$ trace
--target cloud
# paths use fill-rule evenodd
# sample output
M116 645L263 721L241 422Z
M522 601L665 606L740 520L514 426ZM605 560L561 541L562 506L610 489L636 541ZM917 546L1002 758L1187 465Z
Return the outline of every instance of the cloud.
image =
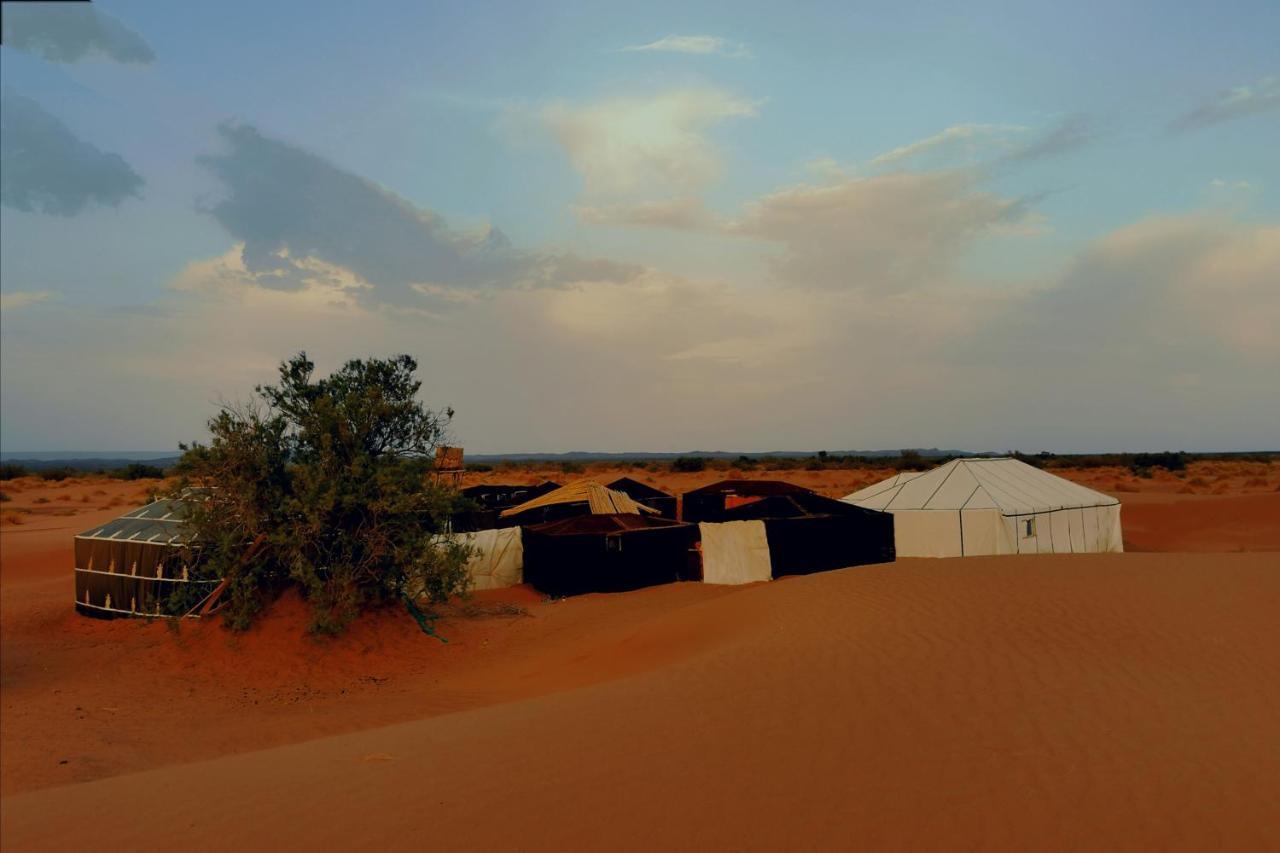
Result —
M1087 116L1077 114L1068 116L1019 145L1015 146L1004 158L1008 161L1028 161L1065 153L1085 146L1093 142L1097 135L1097 129L1094 121Z
M576 169L583 177L587 195L598 197L629 197L685 195L703 188L720 175L722 165L719 153L706 135L709 129L728 119L754 117L757 113L756 104L717 88L676 89L648 96L616 97L580 105L554 104L544 109L541 117Z
M632 204L578 206L575 211L581 222L596 225L653 227L683 230L699 230L718 227L718 220L698 197L680 197L678 198Z
M914 168L919 168L921 159L932 158L934 166L952 167L998 161L1011 162L1032 160L1064 153L1090 143L1096 136L1095 125L1086 115L1071 115L1046 128L1035 128L1023 125L968 123L953 125L934 135L896 148L877 156L869 162L872 167L903 167L909 160Z
M10 3L5 8L3 18L3 41L6 46L39 55L50 61L65 63L75 63L89 56L98 55L126 64L150 64L154 59L154 53L144 39L114 18L100 11L89 3L67 3L37 2L33 3Z
M714 36L693 36L669 35L649 43L621 48L625 52L664 52L697 55L716 55L733 58L751 58L752 54L746 43L733 43L723 38Z
M944 151L951 156L959 155L971 157L985 152L991 148L1008 149L1013 145L1011 138L1026 132L1027 128L1016 125L966 123L949 127L937 134L893 149L872 159L871 166L896 166L904 161L916 158L922 155Z
M1271 76L1262 79L1251 85L1240 86L1220 93L1186 113L1170 124L1169 128L1173 133L1198 129L1223 122L1280 109L1280 76Z
M219 129L226 151L198 158L224 185L226 194L206 209L241 244L244 267L263 286L297 290L314 271L305 262L313 261L344 270L368 285L360 295L381 302L419 304L427 296L451 289L490 289L559 286L586 278L626 279L637 272L635 267L559 253L516 250L499 230L489 227L471 233L452 229L442 217L298 147L266 137L248 125L223 124Z
M774 270L785 282L802 287L835 289L906 290L920 287L947 275L960 254L978 237L1027 222L1028 213L1024 202L994 195L979 188L975 174L958 171L920 173L900 172L865 178L851 178L818 185L805 184L782 189L749 204L741 217L724 225L726 232L779 244L784 251L773 259Z
M102 151L75 136L68 127L33 100L4 89L0 94L0 113L4 114L0 128L0 203L21 211L73 216L92 203L114 206L130 196L139 196L144 181L119 155Z
M52 291L16 291L0 295L0 309L13 310L57 299L59 295Z

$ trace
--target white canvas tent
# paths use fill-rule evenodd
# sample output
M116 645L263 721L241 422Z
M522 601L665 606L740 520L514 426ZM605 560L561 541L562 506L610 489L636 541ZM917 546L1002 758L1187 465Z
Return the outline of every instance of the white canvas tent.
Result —
M893 513L897 556L943 557L1000 554L1115 552L1123 551L1119 500L1010 458L961 458L923 473L906 472L846 496L843 500L864 507Z

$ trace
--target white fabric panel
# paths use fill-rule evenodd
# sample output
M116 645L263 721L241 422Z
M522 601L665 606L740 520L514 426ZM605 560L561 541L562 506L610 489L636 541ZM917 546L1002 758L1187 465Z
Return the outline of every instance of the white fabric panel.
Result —
M960 525L960 514L955 512L915 510L894 512L895 549L898 557L952 557L961 556Z
M1084 517L1086 510L1082 509L1064 511L1069 523L1071 548L1074 553L1082 553L1086 551L1084 531Z
M1045 514L1041 517L1049 523L1051 534L1051 548L1053 553L1074 553L1071 538L1069 515L1074 511L1069 509Z
M904 483L921 476L919 472L903 472L888 479L863 488L842 498L846 502L855 503L873 509L882 509L897 495L899 487Z
M913 509L936 508L930 504L930 499L953 470L953 465L946 465L927 472L903 484L897 495L888 505L887 509Z
M493 589L514 586L523 582L523 554L520 527L510 527L464 533L460 536L469 544L476 548L476 552L468 562L468 569L471 575L473 590Z
M970 500L977 497L976 493L981 491L979 483L966 466L955 466L952 470L937 486L935 492L928 502L928 509L959 510Z
M1121 553L1124 551L1122 530L1119 505L1099 508L1100 533L1098 551Z
M704 582L716 584L741 584L772 580L770 557L764 523L756 520L717 523L699 522Z
M1006 524L1006 519L998 510L990 509L961 511L963 531L963 547L964 555L1010 554L1017 552L1010 533L1012 527Z

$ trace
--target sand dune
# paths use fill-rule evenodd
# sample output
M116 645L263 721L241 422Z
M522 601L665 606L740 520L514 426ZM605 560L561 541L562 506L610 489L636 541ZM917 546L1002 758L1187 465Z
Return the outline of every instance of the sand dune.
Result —
M1124 497L1128 548L1258 553L1165 553L897 562L735 589L686 584L552 602L523 587L481 595L452 609L440 626L447 644L425 636L399 611L364 620L338 641L305 636L305 605L287 596L255 630L234 636L213 622L181 626L84 619L70 609L71 534L115 514L145 486L99 483L23 486L9 503L32 511L0 536L0 827L6 848L105 847L331 846L406 849L716 848L1265 849L1280 846L1274 815L1280 811L1280 587L1280 494L1241 484L1235 495L1189 495L1155 477Z
M4 836L24 849L53 849L87 842L119 849L161 846L223 848L272 841L288 847L325 846L339 836L359 847L405 849L431 845L457 849L828 848L1261 849L1280 843L1274 818L1280 789L1280 648L1280 576L1270 555L1192 556L1108 555L1093 557L989 558L964 561L912 561L785 580L690 604L642 621L633 635L607 649L610 658L650 657L652 665L594 686L332 738L8 797L4 808ZM649 592L654 598L683 594L675 586Z

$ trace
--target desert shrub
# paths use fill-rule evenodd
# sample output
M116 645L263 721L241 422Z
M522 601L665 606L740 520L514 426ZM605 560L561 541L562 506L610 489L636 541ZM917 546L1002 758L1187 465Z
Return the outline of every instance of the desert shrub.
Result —
M72 468L64 466L43 469L35 473L42 479L48 481L61 481L76 475L77 471Z
M12 500L11 496L4 492L0 491L0 502L7 502Z
M759 463L754 458L744 455L740 455L734 463L734 467L742 471L751 471L757 469Z
M493 471L493 466L489 464L479 463L465 463L465 471L477 473L485 473Z
M43 496L34 499L33 503L38 504L43 504L50 503L50 498Z
M26 467L15 463L4 463L0 465L0 480L10 480L26 476L30 473Z
M165 475L165 470L157 466L140 463L130 463L124 467L110 472L110 476L116 479L132 481L142 479L162 479Z
M564 461L559 465L561 473L570 474L580 474L585 473L585 467L582 463L575 461Z
M917 471L927 470L943 463L944 459L927 459L917 450L906 449L901 451L894 467L900 470Z
M683 456L675 459L671 464L671 468L673 472L691 473L704 471L707 466L707 461L704 457L694 456Z
M314 364L302 353L280 366L278 385L257 387L252 403L224 407L209 421L210 443L185 446L179 468L187 483L210 488L205 499L192 502L191 519L200 546L188 556L200 576L227 579L225 623L239 630L251 624L271 595L289 584L299 587L312 606L312 631L336 634L365 610L402 600L427 631L429 616L419 609L419 601L434 606L467 589L470 548L444 532L458 495L429 476L434 448L444 442L452 410L430 411L417 400L416 362L410 356L350 361L327 378L314 379Z
M1156 467L1163 468L1168 471L1178 471L1186 468L1186 455L1182 453L1163 452L1161 453L1143 453L1135 454L1132 460L1131 465L1135 472L1139 469L1148 469Z

